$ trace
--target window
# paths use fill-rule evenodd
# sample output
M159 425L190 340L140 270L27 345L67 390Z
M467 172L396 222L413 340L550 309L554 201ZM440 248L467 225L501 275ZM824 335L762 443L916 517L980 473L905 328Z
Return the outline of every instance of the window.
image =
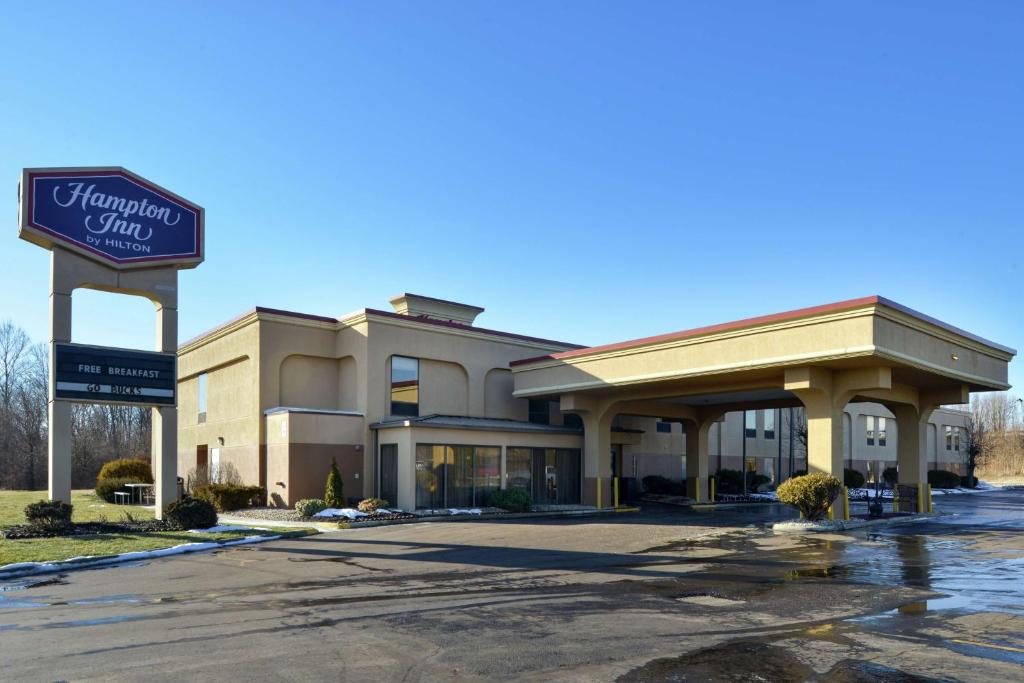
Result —
M535 504L576 504L580 503L581 483L581 453L579 449L530 448L510 447L506 451L506 472L508 488L517 488L530 492Z
M501 447L471 446L454 446L418 444L416 448L416 508L469 507L485 505L490 494L500 487L501 476L500 467Z
M945 434L945 449L950 452L952 449L953 442L952 427L948 425L944 426Z
M877 417L877 442L878 446L882 447L886 446L887 433L886 432L886 417Z
M418 359L400 356L391 356L391 415L418 417L419 411L419 391L418 372L419 366Z
M875 416L866 416L866 444L872 447L875 443Z
M579 415L572 413L566 413L563 417L563 426L575 429L583 429L583 423L582 419Z
M747 438L756 438L756 419L757 415L756 411L744 411L744 420L745 426L744 433Z
M960 452L960 447L961 427L952 427L953 437L953 450Z
M656 424L656 429L658 433L671 433L672 429L672 423L660 420Z
M775 439L775 410L766 410L764 413L764 423L763 431L765 439Z
M206 422L207 418L207 404L208 382L208 377L207 373L201 373L197 379L197 422L201 424Z
M528 416L528 421L535 424L550 425L550 401L543 399L529 399Z

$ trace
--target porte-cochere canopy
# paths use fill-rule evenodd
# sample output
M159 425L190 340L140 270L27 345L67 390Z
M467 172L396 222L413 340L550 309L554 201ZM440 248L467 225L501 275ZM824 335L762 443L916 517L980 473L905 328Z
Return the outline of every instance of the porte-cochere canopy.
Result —
M581 414L585 428L585 478L609 477L608 464L599 454L609 452L611 420L618 414L640 414L681 421L687 424L687 469L692 495L702 499L707 495L707 430L725 411L804 405L808 422L808 460L810 469L842 475L842 410L850 401L870 401L885 404L897 418L900 483L915 484L925 480L924 429L931 412L940 405L967 403L971 392L1009 389L1006 370L1016 351L876 295L847 301L663 335L557 353L512 363L515 396L559 398L563 410Z

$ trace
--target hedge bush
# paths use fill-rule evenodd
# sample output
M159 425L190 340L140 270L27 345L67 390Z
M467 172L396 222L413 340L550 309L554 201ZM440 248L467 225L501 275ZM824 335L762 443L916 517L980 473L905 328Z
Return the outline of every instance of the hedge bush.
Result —
M510 512L529 512L532 508L533 501L529 493L523 489L515 488L498 490L491 493L488 499L488 506L499 508Z
M844 485L848 488L863 488L866 482L865 476L859 471L854 469L844 468Z
M668 494L672 485L672 481L664 476L658 475L649 475L642 478L643 489L647 493L659 495L662 494Z
M34 527L47 530L61 530L71 527L72 505L59 500L50 501L42 500L38 502L29 504L24 511L28 524Z
M978 482L977 477L972 477L964 476L960 478L961 482L961 486L965 488L977 488Z
M958 488L961 484L961 477L956 473L943 470L929 470L927 474L928 483L934 488L945 489Z
M150 464L147 460L123 458L109 461L102 466L97 477L97 482L106 479L127 479L135 482L152 484L154 481Z
M344 506L343 489L343 482L336 461L332 460L332 464L327 477L325 488L324 501L327 507L336 508L341 508Z
M372 497L363 500L358 503L357 508L360 511L366 513L371 513L383 508L387 508L389 504L389 501L379 498Z
M169 522L179 529L198 529L211 527L217 525L217 513L214 507L210 502L190 497L186 497L167 506L166 511L166 517Z
M744 490L744 473L739 470L727 469L720 469L716 475L716 493L731 494L742 494ZM771 478L767 476L748 471L746 473L746 490L748 493L757 491L758 487L770 483Z
M111 503L115 502L114 494L117 492L130 492L126 485L132 483L144 483L137 478L107 478L103 479L98 479L95 488L96 495L107 502Z
M779 486L777 493L779 500L798 509L808 521L817 521L825 516L830 506L842 489L842 484L836 477L820 472L815 472L804 476L791 478Z
M323 500L319 499L303 499L296 502L294 508L297 514L302 517L311 517L327 508Z
M209 484L197 487L192 494L194 498L206 501L213 505L217 511L224 512L253 506L259 504L263 495L263 488L256 486L225 484Z
M882 476L883 481L889 486L894 487L898 481L898 471L896 467L888 467L883 471Z

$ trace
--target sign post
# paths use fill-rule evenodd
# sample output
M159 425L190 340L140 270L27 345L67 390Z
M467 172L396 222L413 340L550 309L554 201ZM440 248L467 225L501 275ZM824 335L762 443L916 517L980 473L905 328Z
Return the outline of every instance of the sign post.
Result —
M20 186L19 237L51 250L49 418L49 498L70 503L71 461L71 402L131 404L152 407L152 461L156 492L156 516L162 518L165 506L177 498L177 414L176 410L177 270L195 267L204 260L204 209L120 167L24 169ZM156 353L71 343L72 292L79 287L146 297L156 308Z

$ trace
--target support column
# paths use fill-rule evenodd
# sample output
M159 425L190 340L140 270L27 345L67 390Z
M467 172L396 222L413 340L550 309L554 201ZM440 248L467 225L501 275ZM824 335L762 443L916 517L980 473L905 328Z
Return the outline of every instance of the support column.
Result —
M156 492L156 518L162 519L167 505L178 499L177 474L177 406L165 406L152 408L152 439L151 444L153 473ZM156 334L158 351L166 353L176 353L177 345L177 308L158 303Z
M71 472L72 468L71 447L71 404L67 401L55 399L56 357L56 344L71 342L72 314L71 290L64 287L58 278L58 265L56 259L60 258L59 250L54 250L51 257L50 325L48 403L48 496L50 500L60 500L71 504Z
M685 434L686 452L687 496L700 503L712 502L709 497L709 430L719 417L717 413L713 416L699 416L694 420L683 420Z
M795 394L804 405L807 423L807 460L808 472L823 472L843 480L843 411L846 401L846 396L836 396L833 390L832 372L819 368L802 368L787 371L785 388Z
M611 437L610 433L612 414L593 413L580 413L584 423L583 482L583 504L612 507ZM599 479L601 494L598 502L598 483Z
M898 480L900 484L915 485L927 482L927 458L926 447L927 441L926 428L933 409L919 411L916 407L905 404L890 404L886 406L895 414L897 429L897 452Z

